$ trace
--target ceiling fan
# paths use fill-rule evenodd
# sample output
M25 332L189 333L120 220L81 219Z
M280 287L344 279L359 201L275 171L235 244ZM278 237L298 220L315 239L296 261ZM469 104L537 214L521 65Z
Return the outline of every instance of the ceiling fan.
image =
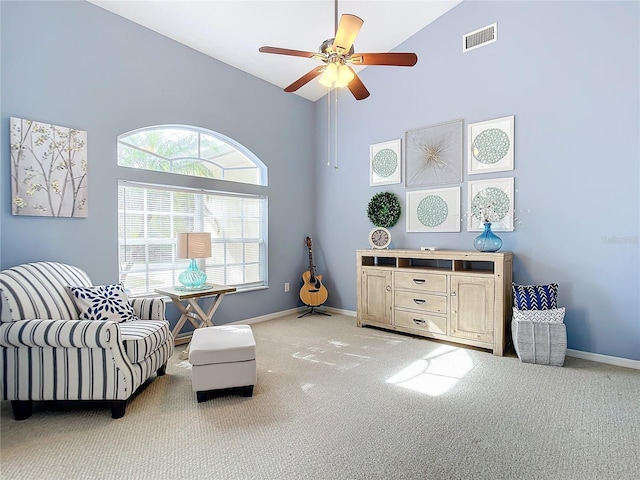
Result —
M267 46L260 47L259 52L311 58L321 60L323 64L313 69L285 88L284 92L294 92L315 78L321 76L319 80L321 84L330 88L347 86L357 100L366 99L370 94L356 73L350 65L414 66L417 62L417 55L413 53L355 53L353 43L363 24L363 20L357 16L350 14L343 14L338 25L337 5L339 1L335 0L334 23L335 37L322 42L318 53Z

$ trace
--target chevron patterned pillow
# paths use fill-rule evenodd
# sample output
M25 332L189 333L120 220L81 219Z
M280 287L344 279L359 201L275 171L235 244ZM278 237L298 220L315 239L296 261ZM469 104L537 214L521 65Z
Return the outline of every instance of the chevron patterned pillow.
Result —
M520 310L545 310L557 308L557 300L558 284L554 283L545 285L518 285L514 283L513 285L514 303L516 308Z
M514 307L513 308L513 320L518 321L524 321L546 323L562 323L565 315L565 307L543 310L520 310Z
M79 287L71 286L70 288L79 311L79 318L86 320L108 320L119 322L134 320L138 320L133 307L129 304L127 295L121 284L105 285L85 287Z

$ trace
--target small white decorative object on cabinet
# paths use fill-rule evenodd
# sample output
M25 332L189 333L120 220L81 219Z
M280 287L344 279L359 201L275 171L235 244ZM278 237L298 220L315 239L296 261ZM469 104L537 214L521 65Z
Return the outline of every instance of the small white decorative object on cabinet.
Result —
M361 327L367 325L484 348L492 351L494 355L503 356L508 338L512 311L512 298L511 291L513 256L511 252L490 253L440 250L436 251L406 250L357 250L357 325Z

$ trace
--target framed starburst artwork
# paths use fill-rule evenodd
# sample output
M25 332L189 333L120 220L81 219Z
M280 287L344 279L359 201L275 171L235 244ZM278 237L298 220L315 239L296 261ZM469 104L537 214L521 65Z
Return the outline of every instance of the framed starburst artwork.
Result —
M370 186L392 184L396 184L401 182L401 140L398 139L376 144L370 146Z
M463 120L461 119L407 131L405 135L405 182L406 188L458 183L462 183Z

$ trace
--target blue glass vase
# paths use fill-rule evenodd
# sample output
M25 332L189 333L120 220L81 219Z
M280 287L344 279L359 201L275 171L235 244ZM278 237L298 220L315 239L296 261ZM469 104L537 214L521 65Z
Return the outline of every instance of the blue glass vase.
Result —
M198 267L195 259L191 259L188 267L185 271L180 274L179 279L180 283L187 289L194 289L201 288L205 284L207 277L205 272L201 271Z
M475 238L474 245L477 250L481 252L495 252L499 250L502 245L502 241L491 229L491 222L484 222L484 230L479 236Z

